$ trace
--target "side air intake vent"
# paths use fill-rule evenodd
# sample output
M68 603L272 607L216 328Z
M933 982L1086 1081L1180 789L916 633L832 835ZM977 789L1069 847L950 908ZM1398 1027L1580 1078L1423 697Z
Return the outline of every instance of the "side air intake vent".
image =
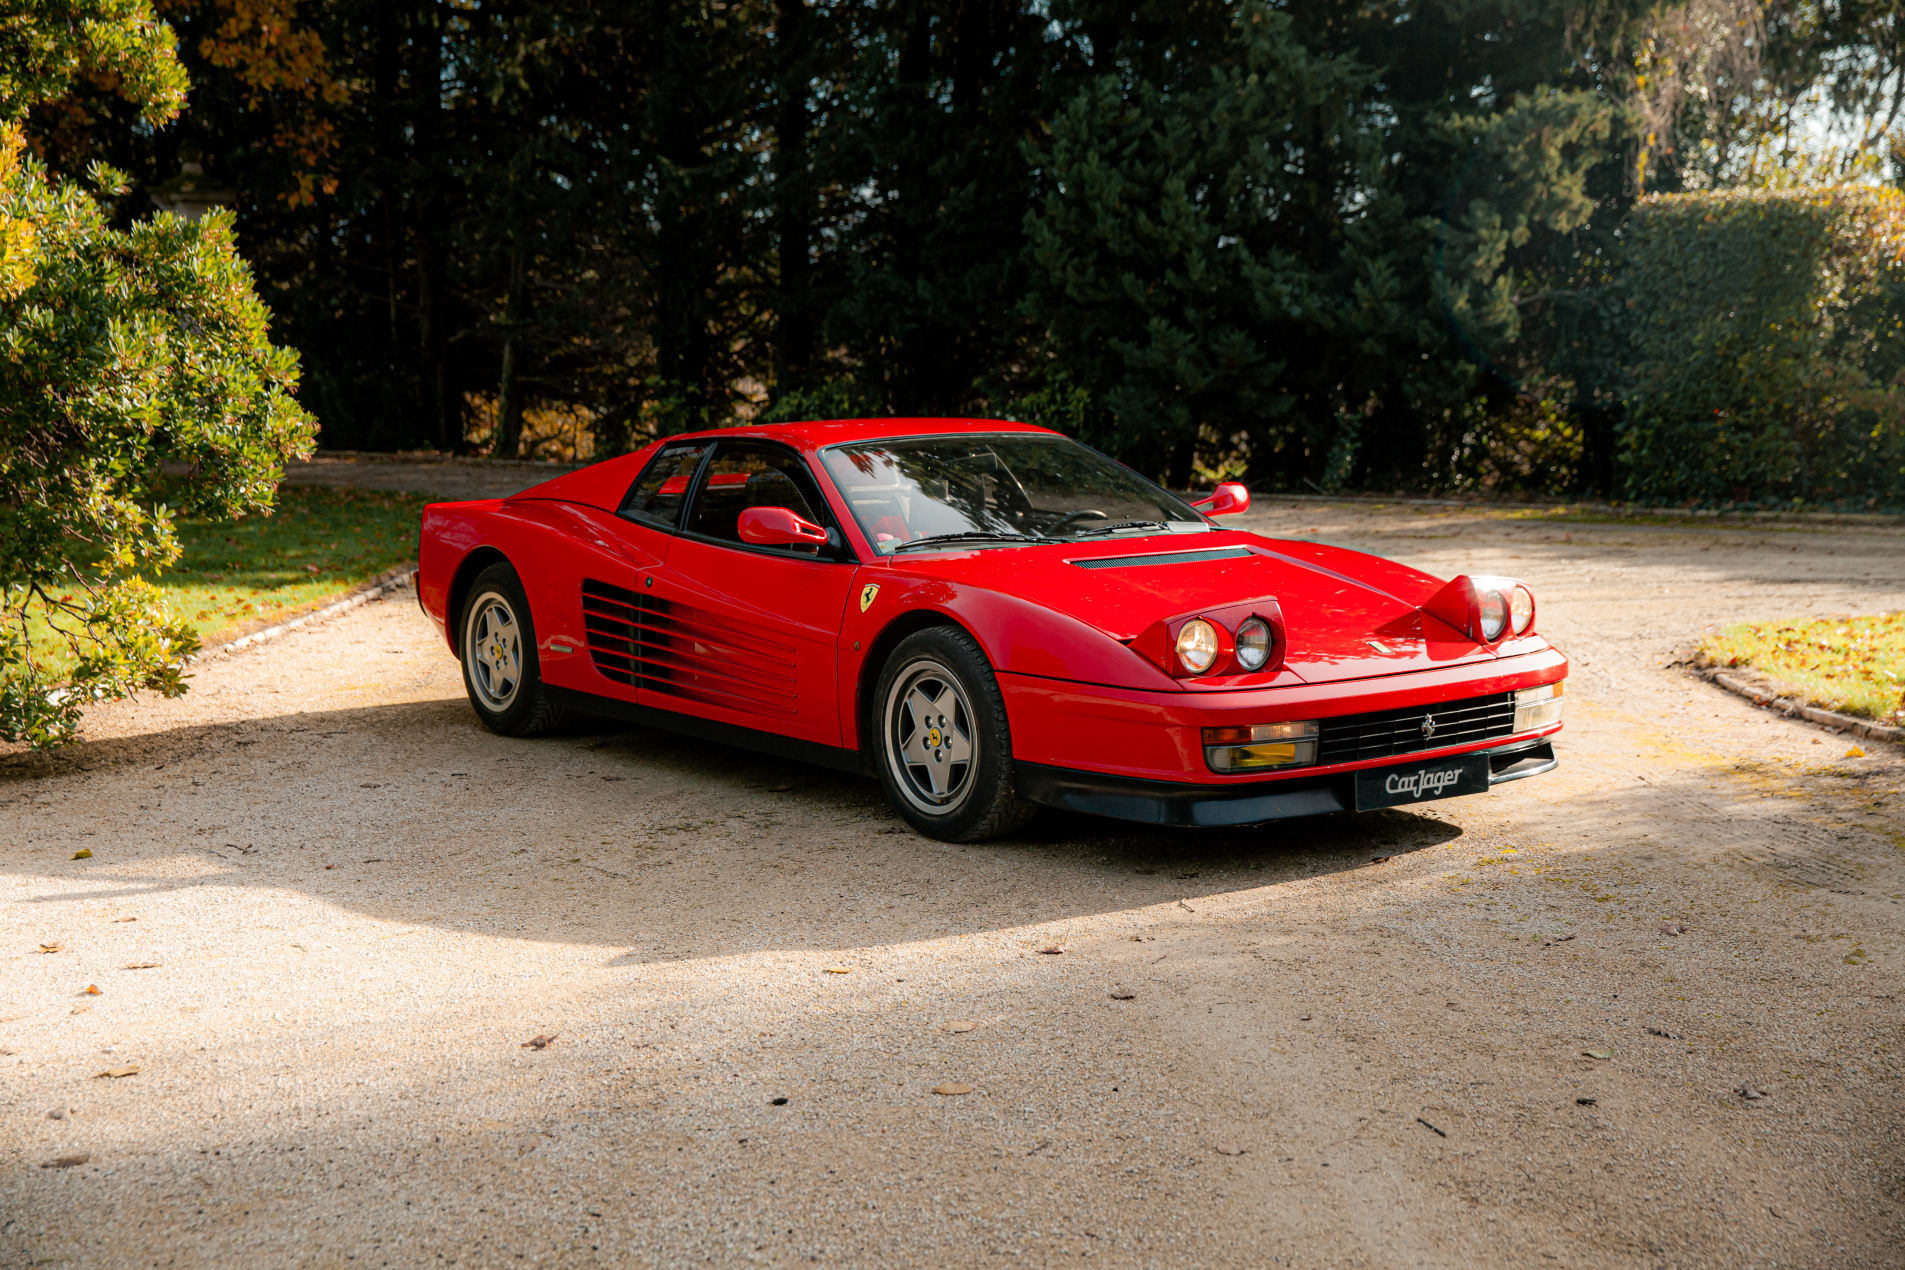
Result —
M608 679L640 689L751 713L784 716L796 714L798 697L794 649L783 642L738 629L695 607L586 578L582 585L582 603L588 649L595 669Z

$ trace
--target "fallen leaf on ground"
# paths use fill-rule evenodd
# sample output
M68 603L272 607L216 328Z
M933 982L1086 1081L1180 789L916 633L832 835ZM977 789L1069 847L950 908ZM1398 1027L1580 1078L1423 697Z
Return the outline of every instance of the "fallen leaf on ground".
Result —
M964 1033L974 1030L977 1026L976 1022L969 1020L953 1020L943 1025L943 1031L950 1033Z
M545 1048L556 1038L556 1034L543 1034L535 1037L523 1043L521 1047L541 1050Z
M101 990L97 984L89 984L83 991L83 995L97 995L101 994Z
M1645 1030L1648 1034L1665 1039L1672 1039L1677 1040L1682 1038L1680 1034L1667 1030L1651 1026L1647 1026Z
M153 968L157 968L162 964L157 962L137 962L125 964L124 968L128 970L139 970Z
M934 1087L932 1091L935 1095L950 1096L965 1095L973 1091L971 1086L955 1082L947 1082Z
M1865 751L1860 747L1855 745L1848 749L1844 756L1848 758L1856 758L1865 757Z
M1676 923L1667 923L1662 925L1660 929L1662 934L1675 937L1686 932L1687 928L1684 924Z
M1737 1088L1736 1092L1743 1099L1747 1101L1755 1101L1763 1099L1767 1096L1764 1091L1750 1084L1743 1084Z
M57 942L50 943L40 943L38 951L43 954L51 954L62 950L64 944Z
M93 854L90 849L82 848L72 855L71 859L76 860L92 858Z
M1579 1097L1575 1099L1577 1105L1590 1107L1597 1105L1597 1098L1593 1097Z
M1120 988L1111 990L1108 994L1111 999L1118 1000L1131 1000L1135 998L1135 993L1127 989Z
M847 967L828 967L824 972L828 974L838 974L842 975L851 973L851 969Z
M44 1169L51 1168L69 1168L85 1164L91 1158L85 1153L76 1153L57 1157L41 1163L39 1167Z
M1610 1050L1584 1050L1582 1055L1598 1060L1607 1060L1613 1058L1613 1052Z
M306 564L303 569L308 573L316 574L321 571L320 566L315 564Z
M1247 1148L1239 1145L1229 1144L1217 1144L1213 1148L1218 1154L1226 1156L1239 1156L1246 1153Z
M1064 951L1061 946L1053 945L1040 948L1038 951L1041 955L1062 955Z
M142 1070L139 1064L128 1064L120 1067L104 1070L97 1073L95 1078L118 1078L129 1077L137 1074Z
M125 916L113 919L117 923L135 922L139 919L135 916Z

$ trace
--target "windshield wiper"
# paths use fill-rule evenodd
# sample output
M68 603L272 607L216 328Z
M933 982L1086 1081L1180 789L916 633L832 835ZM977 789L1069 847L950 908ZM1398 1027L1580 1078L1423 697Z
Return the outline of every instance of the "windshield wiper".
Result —
M1100 536L1131 529L1169 530L1169 523L1153 520L1125 520L1087 526L1079 529L1072 536L1076 538L1082 538Z
M904 542L892 548L891 554L919 547L945 545L966 542L1051 543L1061 541L1055 538L1000 531L977 530L934 534Z

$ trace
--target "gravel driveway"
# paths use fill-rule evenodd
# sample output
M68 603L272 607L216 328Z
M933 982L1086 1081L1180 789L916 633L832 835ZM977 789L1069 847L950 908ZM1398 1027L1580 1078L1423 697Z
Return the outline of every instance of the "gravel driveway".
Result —
M0 763L0 1265L580 1264L1534 1266L1900 1266L1905 1227L1905 758L1751 708L1671 666L1707 625L1732 618L1905 608L1905 532L1566 526L1453 513L1268 503L1247 524L1374 549L1445 574L1471 568L1522 574L1542 598L1542 629L1575 658L1560 771L1480 798L1243 832L1161 833L1048 813L1015 841L956 848L905 832L872 783L641 730L508 742L476 725L451 658L406 592L260 648L202 664L188 698L102 708L75 750Z

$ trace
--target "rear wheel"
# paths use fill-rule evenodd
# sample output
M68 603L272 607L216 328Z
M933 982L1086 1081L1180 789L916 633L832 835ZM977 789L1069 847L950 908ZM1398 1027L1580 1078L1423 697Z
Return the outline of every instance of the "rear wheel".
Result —
M881 671L873 702L872 734L879 776L896 810L921 833L946 841L973 842L1008 832L1028 821L1034 809L1016 797L1010 734L1002 696L982 651L967 633L951 627L933 627L908 637L899 644Z
M493 731L508 736L532 736L563 723L566 712L547 695L540 677L533 621L526 596L514 569L502 562L483 569L472 582L460 621L459 651L467 694L480 720Z

